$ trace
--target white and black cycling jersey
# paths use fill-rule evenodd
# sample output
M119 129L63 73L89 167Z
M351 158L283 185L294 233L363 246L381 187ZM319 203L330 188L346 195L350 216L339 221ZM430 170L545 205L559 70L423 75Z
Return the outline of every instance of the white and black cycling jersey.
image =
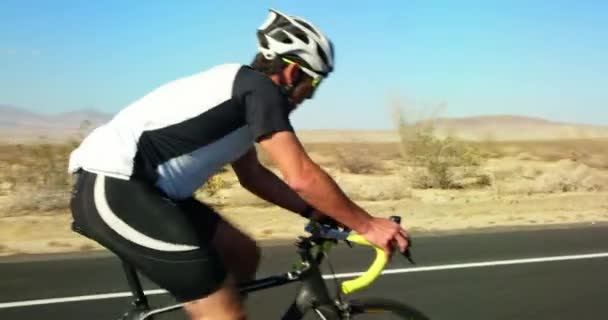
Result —
M236 64L224 64L196 74L178 79L163 85L129 105L118 113L107 123L93 130L70 156L69 171L74 172L81 168L88 171L120 179L141 178L151 182L173 199L186 199L212 175L224 166L239 158L264 136L277 131L294 131L288 118L290 106L286 95L269 77L244 65Z

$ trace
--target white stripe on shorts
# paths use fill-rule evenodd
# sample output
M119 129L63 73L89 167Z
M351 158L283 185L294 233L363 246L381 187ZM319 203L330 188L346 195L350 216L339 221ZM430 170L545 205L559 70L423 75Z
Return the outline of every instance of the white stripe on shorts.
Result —
M160 251L176 252L194 250L200 247L190 245L169 243L167 242L152 238L136 230L120 219L111 209L107 201L105 191L105 179L107 178L102 175L97 175L94 188L94 202L101 218L110 228L126 239L136 244L152 249Z

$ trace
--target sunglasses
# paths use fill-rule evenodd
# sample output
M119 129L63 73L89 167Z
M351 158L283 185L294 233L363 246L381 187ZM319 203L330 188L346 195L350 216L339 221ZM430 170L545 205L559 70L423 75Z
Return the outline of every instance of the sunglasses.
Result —
M293 61L286 58L282 58L283 61L291 64L295 64L305 73L313 79L312 82L312 87L315 88L321 83L323 79L322 75L308 68L304 67L296 62Z

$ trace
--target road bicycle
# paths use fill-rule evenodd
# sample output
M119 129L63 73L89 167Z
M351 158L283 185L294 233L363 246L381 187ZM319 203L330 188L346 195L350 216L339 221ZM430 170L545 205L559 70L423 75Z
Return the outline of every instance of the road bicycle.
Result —
M282 274L255 280L241 285L239 289L242 294L273 288L295 282L301 282L300 289L294 300L280 319L285 320L299 320L309 313L314 318L324 320L355 319L389 319L430 320L426 315L412 307L398 301L377 298L353 299L345 299L346 295L367 287L380 275L388 260L383 250L374 246L361 236L346 229L340 229L334 224L323 224L312 220L304 229L311 235L306 237L299 237L295 245L300 259L293 267L292 271ZM345 241L350 247L352 243L374 247L377 256L367 271L357 278L342 282L334 296L331 295L319 267L324 259L328 256L330 249L341 241ZM123 260L122 263L133 298L130 308L119 320L152 320L155 316L180 309L184 303L174 304L156 308L151 307L146 296L143 291L139 278L134 267ZM391 219L400 224L400 217L394 215ZM405 255L411 263L414 263L408 250Z

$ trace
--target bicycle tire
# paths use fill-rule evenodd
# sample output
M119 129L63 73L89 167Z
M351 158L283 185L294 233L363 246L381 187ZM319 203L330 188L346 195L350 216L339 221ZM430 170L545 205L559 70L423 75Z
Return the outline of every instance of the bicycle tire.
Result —
M351 319L392 319L415 320L430 320L430 318L420 311L406 304L392 300L373 298L365 298L367 299L354 300L349 302L350 308L350 315Z

